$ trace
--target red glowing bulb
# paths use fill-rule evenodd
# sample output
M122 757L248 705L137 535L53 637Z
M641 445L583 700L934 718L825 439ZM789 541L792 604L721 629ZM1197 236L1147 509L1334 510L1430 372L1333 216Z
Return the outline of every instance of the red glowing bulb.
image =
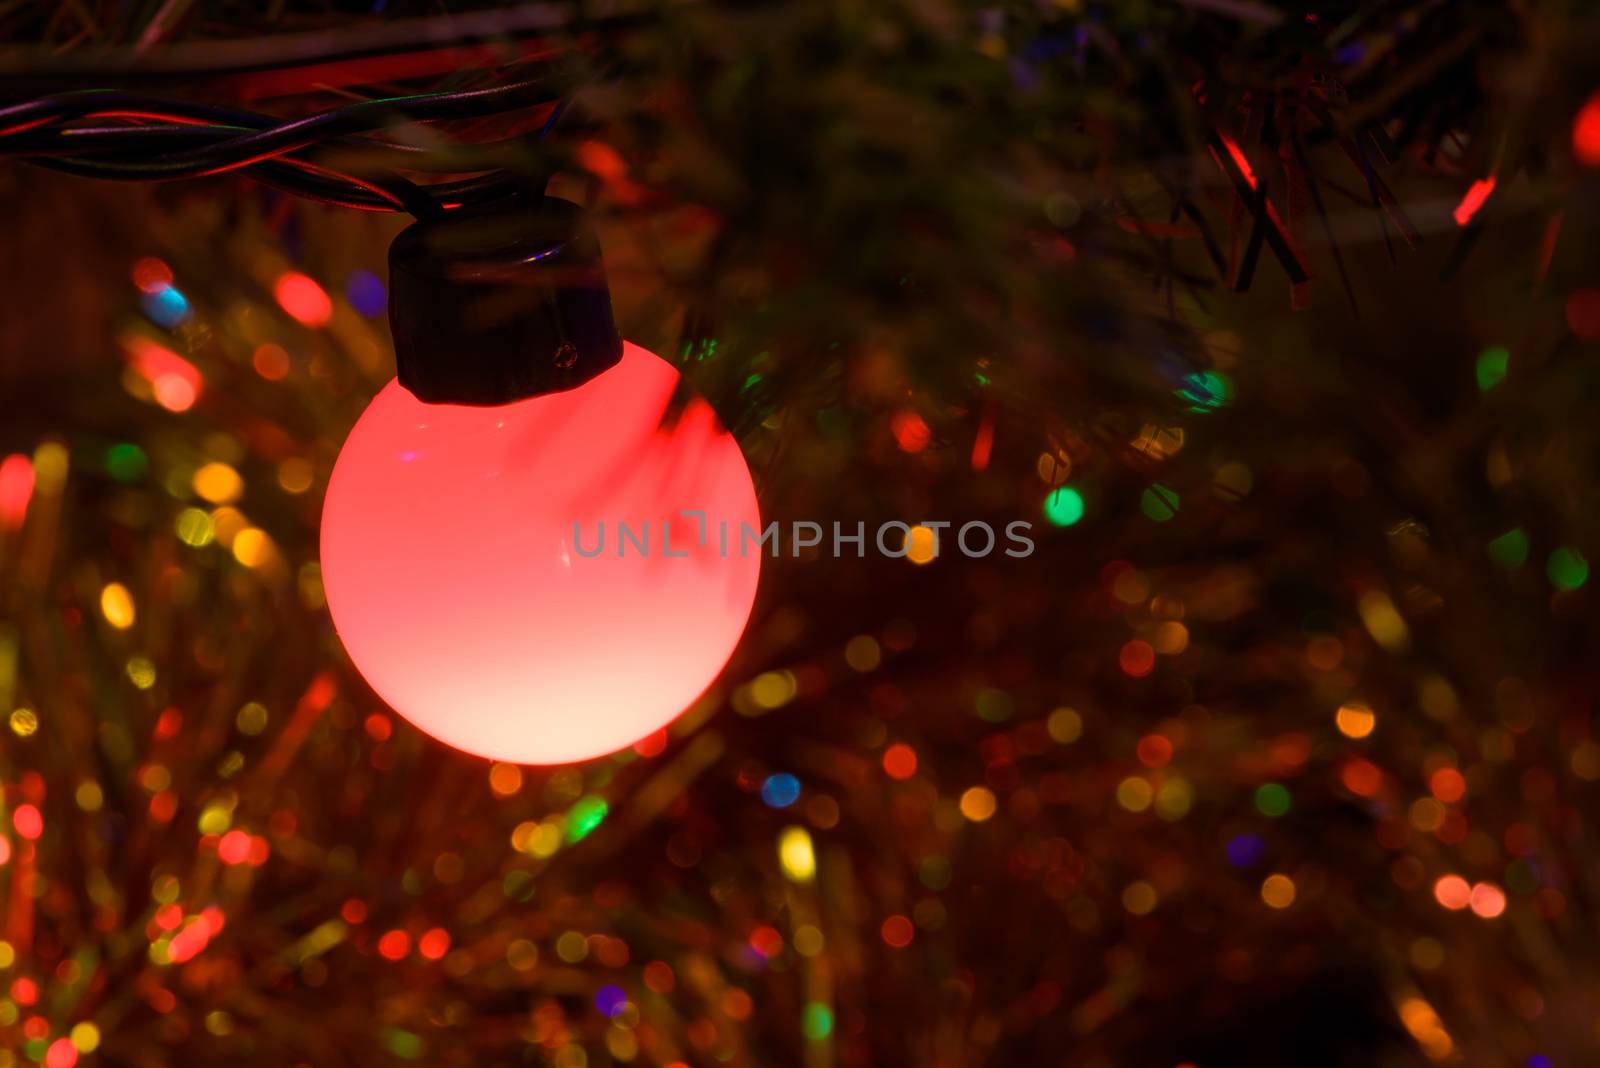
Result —
M759 520L751 475L737 444L698 398L664 423L680 375L645 349L625 342L621 362L580 387L492 407L422 403L396 381L381 390L352 430L331 475L322 521L322 570L331 615L353 663L381 697L422 731L459 749L496 760L532 764L568 763L611 753L646 738L676 717L714 680L735 647L749 615L760 569Z

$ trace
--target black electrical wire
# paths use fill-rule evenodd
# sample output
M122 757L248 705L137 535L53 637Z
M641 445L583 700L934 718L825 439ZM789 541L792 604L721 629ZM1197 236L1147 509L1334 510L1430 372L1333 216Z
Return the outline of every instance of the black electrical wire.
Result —
M509 146L528 144L517 139L470 147L455 161L421 148L362 135L404 123L480 117L547 104L555 105L538 136L542 140L564 107L550 80L528 80L491 88L382 98L350 104L304 118L287 120L229 107L107 90L89 90L51 95L0 107L0 153L66 173L116 180L165 181L237 171L276 188L319 201L367 210L396 210L431 219L450 209L503 196L527 185L527 176L500 169L453 181L421 185L400 174L399 169L473 172L472 160L498 154L502 161ZM349 174L326 161L329 148L401 159L399 165L372 169L376 173ZM122 125L84 127L73 123L120 118Z

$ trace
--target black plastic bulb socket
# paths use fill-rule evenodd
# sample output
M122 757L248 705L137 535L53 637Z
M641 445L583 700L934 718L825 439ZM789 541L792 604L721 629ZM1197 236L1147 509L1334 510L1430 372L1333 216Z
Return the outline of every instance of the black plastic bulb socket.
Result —
M622 345L614 320L598 242L577 204L547 197L452 212L440 219L416 222L398 235L389 249L389 312L400 383L422 402L491 406L578 387L620 361Z

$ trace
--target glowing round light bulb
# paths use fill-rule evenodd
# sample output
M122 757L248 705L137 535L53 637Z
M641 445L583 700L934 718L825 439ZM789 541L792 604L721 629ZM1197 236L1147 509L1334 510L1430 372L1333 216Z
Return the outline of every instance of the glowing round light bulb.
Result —
M334 624L356 668L381 697L426 734L467 752L507 762L549 764L583 760L619 750L664 727L698 697L725 665L748 619L758 579L760 546L742 552L741 526L760 531L752 478L737 444L701 399L664 422L680 375L648 350L625 342L621 362L575 389L490 407L422 403L396 381L383 388L355 425L331 473L322 522L322 577Z

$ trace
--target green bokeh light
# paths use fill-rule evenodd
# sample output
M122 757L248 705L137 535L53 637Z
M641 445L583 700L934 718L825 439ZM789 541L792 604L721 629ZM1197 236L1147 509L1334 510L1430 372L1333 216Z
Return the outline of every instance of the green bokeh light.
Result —
M1508 531L1490 541L1486 547L1488 555L1493 562L1502 568L1513 569L1521 566L1527 561L1530 550L1529 538L1525 531L1519 527Z
M1146 517L1156 522L1166 522L1176 515L1180 506L1179 494L1167 486L1157 483L1147 488L1141 497L1140 508Z
M577 842L593 832L604 820L608 812L608 806L604 799L593 795L579 799L568 813L566 834L568 842Z
M1230 404L1234 395L1234 387L1231 377L1221 372L1212 370L1195 372L1185 377L1184 384L1176 391L1178 396L1189 403L1191 411L1204 412L1213 410Z
M1063 486L1051 492L1046 498L1043 507L1044 516L1055 525L1064 527L1073 525L1081 520L1085 512L1085 502L1080 492L1074 488Z
M419 1058L423 1051L422 1039L417 1035L411 1032L393 1027L386 1032L386 1043L390 1052L403 1059L414 1060Z
M1547 561L1546 573L1551 583L1558 588L1564 590L1576 590L1585 584L1589 575L1589 566L1585 557L1576 550L1569 547L1561 547L1552 552Z
M819 1002L810 1002L803 1008L802 1029L807 1039L818 1040L826 1038L833 1032L833 1015L828 1006Z
M1277 783L1266 783L1257 788L1254 795L1254 804L1258 811L1267 816L1276 818L1287 814L1291 806L1290 792L1282 785Z
M1486 392L1492 389L1504 380L1508 372L1510 353L1504 346L1490 346L1481 351L1476 362L1476 380L1480 391Z
M130 443L120 443L110 447L105 454L105 464L107 472L116 480L127 483L136 481L144 476L148 470L148 458L144 451L137 445Z

